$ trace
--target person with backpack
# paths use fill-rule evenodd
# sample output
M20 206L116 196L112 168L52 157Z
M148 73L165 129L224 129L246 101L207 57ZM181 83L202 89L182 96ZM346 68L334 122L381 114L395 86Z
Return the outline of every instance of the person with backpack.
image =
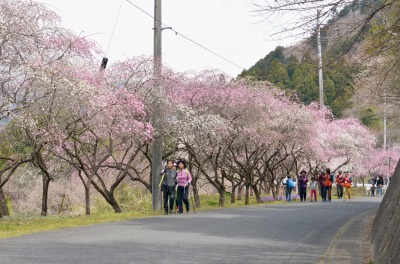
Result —
M171 160L167 160L167 165L165 169L161 172L162 178L160 183L161 189L163 193L163 197L164 205L165 215L167 215L173 211L174 205L176 180L177 176L177 172L174 167L173 165L173 161Z
M285 192L286 196L286 202L291 202L291 193L293 189L295 186L295 185L289 174L287 177L286 184L286 188Z
M299 193L301 202L306 201L307 185L308 180L307 173L304 169L303 171L301 171L297 178L298 182Z
M333 176L329 168L328 167L325 171L325 174L323 179L324 189L324 198L326 198L322 201L327 202L331 202L331 193L333 180Z
M351 185L352 179L349 174L349 172L346 172L345 175L343 187L344 185L344 187L349 200L351 199ZM343 201L346 201L346 199L344 195Z
M337 193L338 199L342 199L343 197L343 187L344 175L343 175L341 170L339 170L339 173L336 177L335 181L337 188Z
M177 193L178 214L182 214L183 213L183 209L182 200L186 207L186 211L188 214L190 209L188 197L189 191L189 187L191 183L192 179L192 177L190 173L187 169L187 165L185 161L184 160L181 160L177 161L177 177L176 181L178 186Z

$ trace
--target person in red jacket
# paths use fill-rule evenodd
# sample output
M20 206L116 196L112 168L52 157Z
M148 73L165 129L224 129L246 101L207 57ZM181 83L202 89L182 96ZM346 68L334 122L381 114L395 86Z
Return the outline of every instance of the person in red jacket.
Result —
M337 193L338 199L342 199L343 197L343 189L344 175L343 175L341 170L339 170L339 174L336 177L335 181L337 188Z
M331 202L331 194L333 179L333 175L331 175L331 172L329 168L328 167L325 171L325 174L323 179L324 181L324 195L323 202Z
M351 199L351 187L352 179L349 174L349 172L347 172L346 171L343 185L344 187L349 200ZM346 199L344 195L343 201L346 201Z

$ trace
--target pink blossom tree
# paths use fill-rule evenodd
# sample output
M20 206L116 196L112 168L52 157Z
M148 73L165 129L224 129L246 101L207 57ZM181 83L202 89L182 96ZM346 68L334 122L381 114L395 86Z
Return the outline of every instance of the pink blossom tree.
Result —
M10 122L14 122L13 126L15 130L11 133L18 133L18 129L24 132L27 146L23 151L31 150L30 154L22 154L30 158L22 158L15 152L10 153L11 156L2 156L1 160L7 160L7 165L2 173L8 173L2 180L0 188L7 182L9 178L19 165L29 161L41 168L43 175L43 192L42 215L46 215L47 201L47 188L51 178L47 172L45 160L41 154L46 141L37 140L33 131L29 129L32 122L40 121L29 118L31 106L35 107L54 95L54 80L59 76L55 71L73 63L78 64L83 67L92 62L93 56L96 52L93 43L75 35L59 26L59 17L54 13L50 11L42 4L30 1L17 1L1 0L0 5L1 15L0 44L0 86L0 122L2 126ZM19 142L9 142L15 145ZM28 124L23 122L29 120Z

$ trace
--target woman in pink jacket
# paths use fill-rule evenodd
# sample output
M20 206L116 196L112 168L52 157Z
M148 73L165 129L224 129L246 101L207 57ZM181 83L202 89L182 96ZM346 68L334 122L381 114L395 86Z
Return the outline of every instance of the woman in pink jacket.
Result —
M190 183L191 185L192 177L190 173L186 168L187 166L185 161L181 160L180 159L177 163L177 186L178 184L177 193L177 203L179 211L178 213L183 213L183 209L182 200L186 207L186 212L189 213L189 202L188 197L189 187Z

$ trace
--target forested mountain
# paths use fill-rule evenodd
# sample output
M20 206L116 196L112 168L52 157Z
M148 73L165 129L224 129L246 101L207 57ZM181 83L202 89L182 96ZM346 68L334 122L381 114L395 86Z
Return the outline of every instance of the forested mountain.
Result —
M278 46L275 50L271 52L264 58L260 60L248 70L242 72L240 77L249 77L256 80L263 81L268 81L282 88L290 93L296 93L299 99L306 104L319 100L319 93L317 60L311 57L309 53L305 53L300 60L296 56L292 55L286 59L284 55L284 47ZM329 57L333 62L324 67L324 88L325 104L329 106L337 117L341 116L343 110L351 106L350 100L353 90L352 86L354 77L359 71L357 65L348 63L345 58L338 58L333 61L335 52L331 52L325 57Z
M381 2L378 0L363 0L357 5L349 5L338 12L329 20L325 26L321 28L321 35L323 54L324 103L330 107L336 117L342 117L344 110L352 107L352 103L351 99L354 92L354 85L358 74L360 74L362 67L362 62L347 59L349 54L357 52L357 47L361 46L365 36L357 36L350 34L338 34L340 29L344 32L348 32L349 26L355 23L355 21L369 13L373 7L377 6ZM308 104L314 101L319 101L318 71L316 34L313 34L310 38L293 47L286 48L279 46L257 62L253 66L248 69L243 71L239 76L261 81L268 81L283 89L288 93L294 93L303 103ZM366 33L370 30L370 24L362 31Z

